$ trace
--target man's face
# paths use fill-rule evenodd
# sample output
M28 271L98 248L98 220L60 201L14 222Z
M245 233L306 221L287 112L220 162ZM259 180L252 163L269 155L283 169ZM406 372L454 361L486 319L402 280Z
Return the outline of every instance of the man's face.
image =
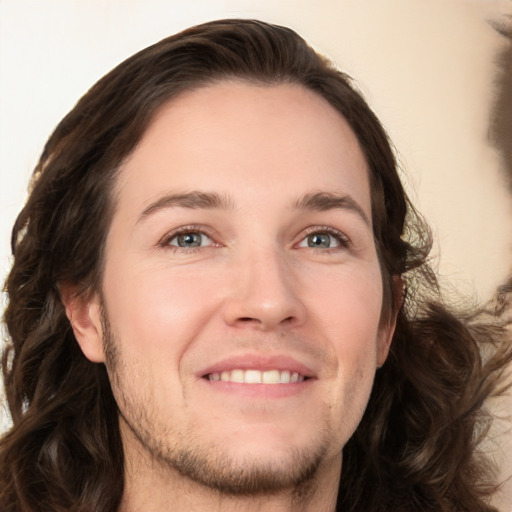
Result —
M296 85L262 86L226 81L181 95L162 108L135 151L122 167L114 194L116 207L107 241L102 295L91 303L90 313L97 332L78 339L89 358L106 363L121 416L121 430L126 452L136 450L204 484L232 492L247 492L293 485L316 471L339 471L342 448L359 423L368 400L376 368L386 357L392 327L379 326L382 306L382 282L372 233L370 192L367 167L357 141L345 120L322 98ZM101 323L100 301L104 309Z

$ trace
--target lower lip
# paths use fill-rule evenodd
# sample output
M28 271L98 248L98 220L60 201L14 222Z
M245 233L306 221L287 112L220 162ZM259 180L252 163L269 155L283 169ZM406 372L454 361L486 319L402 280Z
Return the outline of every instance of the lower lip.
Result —
M220 381L215 381L203 378L202 380L213 390L224 393L229 394L252 398L269 399L285 398L299 394L309 388L314 379L310 378L300 382L285 384L250 384L230 382Z

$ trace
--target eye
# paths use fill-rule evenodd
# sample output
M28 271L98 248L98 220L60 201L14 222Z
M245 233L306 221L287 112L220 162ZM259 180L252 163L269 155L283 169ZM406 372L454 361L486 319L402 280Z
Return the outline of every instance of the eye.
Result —
M198 231L188 231L179 233L173 235L165 241L165 245L187 249L190 248L195 248L213 245L213 240L205 234Z
M349 244L348 238L342 233L335 230L330 229L328 230L317 230L309 233L298 245L300 247L323 249L329 249L341 247L347 247Z
M340 246L340 242L334 238L331 234L327 233L314 233L307 236L299 245L300 247L321 248L328 248Z

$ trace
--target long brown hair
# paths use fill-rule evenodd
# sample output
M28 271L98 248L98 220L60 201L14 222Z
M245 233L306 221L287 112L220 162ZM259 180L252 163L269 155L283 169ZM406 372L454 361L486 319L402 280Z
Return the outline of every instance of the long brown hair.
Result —
M115 204L112 192L119 168L139 141L159 108L178 93L230 77L262 84L295 83L320 94L345 117L359 141L370 170L373 228L384 284L384 322L400 299L394 296L393 276L403 275L407 294L398 314L398 323L389 359L377 373L374 389L363 420L345 449L338 507L344 511L408 510L492 511L485 503L491 491L485 460L477 457L477 444L487 425L481 404L494 391L503 365L512 356L500 346L503 333L497 324L487 326L459 320L440 302L436 280L426 261L430 248L430 232L408 200L400 181L392 148L383 127L346 74L341 73L290 29L250 20L223 20L200 25L168 38L132 56L99 81L66 116L49 139L34 173L30 195L12 231L13 266L6 283L8 298L5 320L10 338L3 356L4 383L14 426L0 440L0 507L2 511L49 511L112 512L118 508L123 491L123 451L117 423L117 409L103 365L91 363L82 354L74 338L59 293L59 284L72 283L84 296L100 289L104 244ZM483 361L482 347L492 347Z

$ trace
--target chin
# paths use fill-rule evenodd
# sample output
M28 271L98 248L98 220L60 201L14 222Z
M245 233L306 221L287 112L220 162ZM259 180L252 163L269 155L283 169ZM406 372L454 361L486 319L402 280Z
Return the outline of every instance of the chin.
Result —
M325 456L325 447L319 447L315 449L289 449L287 454L262 454L230 456L225 449L220 448L201 452L182 451L174 460L168 460L169 465L182 475L199 484L214 489L223 494L234 495L252 495L271 494L301 488L309 482L313 481Z
M199 432L183 428L179 435L176 431L168 437L164 435L156 435L154 431L144 428L140 424L134 423L124 430L132 442L136 442L140 447L135 451L151 460L158 462L163 474L167 472L177 473L194 483L216 490L224 495L270 495L288 490L295 491L315 480L320 468L324 466L332 449L333 432L318 428L314 433L302 434L299 426L295 426L295 433L286 432L263 425L242 429L228 435L212 437L212 432ZM164 430L156 429L163 434Z

